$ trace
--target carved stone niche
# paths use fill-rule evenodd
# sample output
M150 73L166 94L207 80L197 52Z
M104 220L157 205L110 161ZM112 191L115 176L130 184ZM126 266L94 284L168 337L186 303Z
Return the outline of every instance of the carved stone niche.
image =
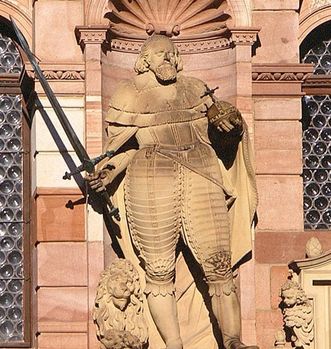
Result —
M306 249L308 257L305 259L292 261L288 267L298 275L298 281L313 306L314 339L309 348L313 349L326 348L331 348L331 334L330 330L331 322L331 249L323 254L319 241L315 238L313 238L308 241Z
M142 1L108 0L108 8L105 17L109 19L110 29L112 36L111 44L112 50L118 50L139 51L142 42L149 36L153 34L162 34L174 38L181 51L189 51L212 50L219 46L226 46L230 40L226 40L228 29L229 21L231 17L227 0L208 0L192 1L180 0L158 1L146 0Z
M103 16L109 20L109 28L107 32L107 42L103 45L102 62L102 83L103 113L107 113L109 98L112 94L116 85L120 80L132 78L134 64L143 42L153 33L167 35L174 41L182 56L186 75L192 75L204 81L212 88L220 85L220 89L216 91L216 95L222 95L222 99L236 104L239 86L236 81L240 78L240 85L247 94L251 84L251 77L241 71L241 67L250 68L251 47L257 38L258 29L250 27L235 27L235 12L232 8L230 0L194 0L190 1L182 0L157 1L147 0L135 1L127 0L109 0ZM239 66L238 61L245 63Z

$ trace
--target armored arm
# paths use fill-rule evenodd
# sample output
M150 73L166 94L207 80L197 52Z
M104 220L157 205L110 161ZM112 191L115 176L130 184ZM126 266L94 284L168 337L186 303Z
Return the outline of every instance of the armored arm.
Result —
M94 174L86 177L90 184L91 188L97 191L102 191L122 172L127 168L136 150L133 144L132 139L137 131L137 127L114 125L109 124L106 130L108 138L108 142L105 148L105 151L114 151L115 155L111 159L107 158L99 163Z

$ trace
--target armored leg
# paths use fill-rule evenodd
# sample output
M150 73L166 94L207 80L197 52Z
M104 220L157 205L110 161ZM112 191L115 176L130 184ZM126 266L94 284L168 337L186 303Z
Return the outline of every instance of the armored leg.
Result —
M173 161L166 159L144 148L128 168L125 189L125 199L130 231L133 241L145 263L146 279L146 287L145 292L151 315L160 334L166 345L166 349L183 349L180 335L173 281L175 272L175 252L180 233L180 193L178 181L178 170Z
M182 341L180 337L179 323L178 323L176 302L175 297L173 292L169 293L170 289L173 288L173 283L172 281L167 285L162 285L167 287L169 291L163 294L159 293L160 287L150 282L147 283L147 287L145 293L147 290L147 299L150 311L157 328L160 334L166 345L166 349L183 349Z
M212 308L221 330L223 338L223 342L226 349L258 349L258 346L247 346L240 341L241 319L239 301L235 289L231 269L230 255L227 253L219 253L208 260L204 262L205 273L211 298Z
M175 255L173 251L171 258L146 259L146 285L145 292L150 311L157 328L162 338L166 344L166 349L183 349L182 341L180 337L180 333L179 324L177 316L177 308L174 293L174 285L173 281L175 270Z
M185 238L193 253L204 271L205 277L209 287L209 292L211 297L212 309L217 320L223 336L224 345L226 349L256 349L256 346L246 346L240 342L240 327L241 323L239 301L235 291L231 267L230 236L230 225L226 203L224 194L218 186L211 182L192 172L185 171L187 180L185 190L185 201L183 207L183 219L185 231ZM199 149L196 153L192 152L190 162L201 166L201 170L206 171L210 177L216 178L220 181L222 177L220 173L218 164L213 164L206 154L203 155L204 149ZM194 157L200 158L199 163Z

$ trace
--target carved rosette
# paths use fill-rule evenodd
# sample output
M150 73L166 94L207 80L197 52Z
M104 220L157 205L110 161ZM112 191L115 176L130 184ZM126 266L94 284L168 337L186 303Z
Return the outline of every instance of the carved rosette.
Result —
M105 17L109 19L111 36L110 45L113 51L139 52L143 42L147 37L155 33L167 35L172 38L182 53L190 53L212 51L229 48L232 44L231 33L228 27L231 23L232 18L231 14L231 10L226 0L171 0L167 1L147 0L109 0Z

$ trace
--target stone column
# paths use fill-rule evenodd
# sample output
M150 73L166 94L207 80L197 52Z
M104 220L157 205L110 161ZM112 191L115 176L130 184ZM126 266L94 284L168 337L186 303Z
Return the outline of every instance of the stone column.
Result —
M234 56L235 72L235 76L234 80L236 84L235 91L234 102L242 114L248 125L251 141L254 142L253 106L252 95L252 82L251 78L252 66L252 45L257 41L258 28L242 27L231 28L231 41L234 46L235 58ZM240 279L239 277L242 323L242 340L246 343L256 343L255 294L255 285L254 287L255 272L254 255L253 259L245 263L240 269ZM254 244L253 249L254 252Z
M85 81L85 100L86 122L86 131L85 138L87 151L90 156L96 156L101 154L102 150L102 136L103 132L101 98L101 81L102 77L101 70L101 47L105 40L107 28L103 26L83 27L76 27L76 34L78 42L84 51L85 57L86 74Z
M102 26L84 27L76 27L76 34L77 40L84 52L85 58L85 70L86 74L85 83L85 143L88 154L92 157L100 155L103 149L102 138L103 133L102 102L102 97L101 84L102 80L101 59L102 45L105 41L107 28ZM88 245L87 251L88 261L87 265L88 283L88 305L89 309L88 338L88 349L95 349L99 348L95 333L96 329L91 316L91 311L93 308L96 291L100 273L104 268L103 216L94 211L91 206L86 205L86 230Z
M235 99L236 105L243 115L248 125L252 141L254 139L253 134L253 114L252 91L252 82L251 78L252 70L252 45L256 42L259 29L257 28L243 27L231 28L231 38L232 42L235 46L236 84L236 92Z

